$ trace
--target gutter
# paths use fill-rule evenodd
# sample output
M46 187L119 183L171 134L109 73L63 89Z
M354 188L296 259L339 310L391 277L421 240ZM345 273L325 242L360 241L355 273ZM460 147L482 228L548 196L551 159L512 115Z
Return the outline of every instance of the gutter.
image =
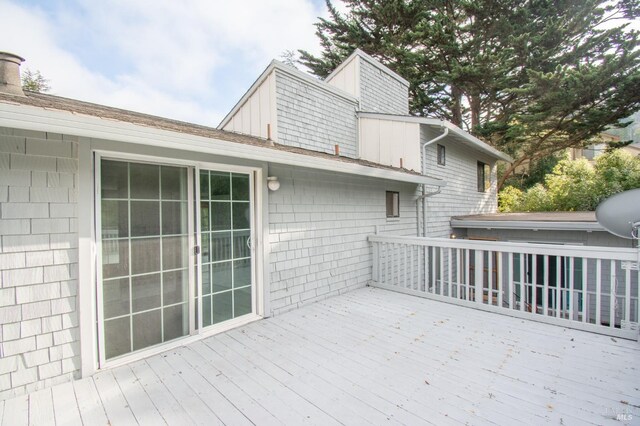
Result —
M423 237L427 237L427 204L426 199L429 197L434 196L440 193L443 185L438 185L438 190L431 192L426 192L426 184L422 184L422 195L417 198L416 203L416 209L419 210L419 204L422 200L422 210L423 216L422 220L423 224ZM422 144L421 151L423 173L425 172L426 158L426 147L446 137L449 133L449 128L444 126L444 122L441 122L441 127L445 129L442 134ZM418 237L419 235L419 226L418 228Z

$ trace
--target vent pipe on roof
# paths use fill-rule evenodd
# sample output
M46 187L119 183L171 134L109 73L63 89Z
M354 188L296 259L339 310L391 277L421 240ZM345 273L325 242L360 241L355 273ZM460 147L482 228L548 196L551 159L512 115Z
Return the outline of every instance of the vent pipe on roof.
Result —
M14 54L6 52L0 52L0 93L10 94L20 96L25 96L22 88L20 74L20 66L24 59Z

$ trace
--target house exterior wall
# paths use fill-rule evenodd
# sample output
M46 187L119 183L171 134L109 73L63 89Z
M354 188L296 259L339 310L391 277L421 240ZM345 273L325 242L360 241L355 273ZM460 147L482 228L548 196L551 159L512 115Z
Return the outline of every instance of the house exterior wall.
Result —
M77 189L78 151L77 138L49 133L0 128L0 326L1 355L0 360L0 399L68 380L79 373L78 316L76 298L78 285L77 276Z
M359 121L360 137L360 158L382 164L400 167L402 158L402 166L408 170L420 171L420 125L416 123L388 120L367 118L360 117Z
M360 59L360 111L405 115L409 115L408 98L408 86L384 71L365 60Z
M279 143L327 153L334 153L335 145L340 145L340 155L357 158L357 120L356 116L357 102L346 97L342 97L276 69L276 100L278 127L277 132L277 139Z
M264 138L268 138L268 125L271 125L271 138L276 141L277 129L277 122L275 94L275 71L272 71L251 96L246 101L234 115L232 119L222 128L224 130L241 133Z
M416 214L415 195L416 185L318 172L283 166L270 166L269 174L278 176L281 183L280 189L269 194L269 213L271 310L273 314L278 314L318 300L364 286L370 281L372 269L372 250L366 236L374 233L377 225L381 233L391 233L395 235L416 235ZM386 219L385 194L387 190L400 191L400 218Z
M440 194L427 198L427 235L431 237L447 237L451 234L450 217L455 216L484 213L493 213L497 211L497 176L495 160L455 141L451 138L446 138L426 147L425 159L423 173L427 175L436 176L446 181L447 185L443 187ZM481 161L491 166L491 188L486 192L477 192L477 161ZM437 144L445 145L446 158L444 167L437 164ZM438 136L438 132L432 132L424 126L421 129L421 144Z

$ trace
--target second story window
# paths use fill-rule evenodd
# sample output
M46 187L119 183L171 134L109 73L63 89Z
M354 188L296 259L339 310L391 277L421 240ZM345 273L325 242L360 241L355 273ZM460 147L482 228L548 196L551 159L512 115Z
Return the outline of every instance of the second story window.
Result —
M477 192L486 192L490 189L491 183L491 171L489 165L479 161L477 163Z
M446 157L446 151L445 146L438 144L437 145L437 164L440 165L444 166L445 165Z
M399 211L399 192L387 191L386 194L386 212L387 218L396 218L400 216Z

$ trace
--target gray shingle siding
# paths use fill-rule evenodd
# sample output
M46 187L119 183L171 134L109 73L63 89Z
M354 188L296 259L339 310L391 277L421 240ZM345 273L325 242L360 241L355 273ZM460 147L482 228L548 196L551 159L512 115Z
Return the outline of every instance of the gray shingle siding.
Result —
M78 283L77 260L77 139L57 134L0 128L0 297L0 338L2 353L0 359L0 400L68 380L78 374L79 364L78 320L76 299Z
M442 190L440 194L427 198L427 234L431 237L448 237L452 231L450 225L450 217L479 213L493 213L497 211L497 181L495 160L449 138L447 138L426 147L426 164L423 164L423 170L425 174L443 179L448 183ZM477 160L490 165L492 169L490 190L486 192L477 192ZM437 164L437 143L445 146L446 154L446 164L442 166ZM421 144L438 136L438 132L427 132L423 126L421 130Z
M390 233L396 235L416 235L415 185L325 173L283 166L270 166L270 174L277 175L281 183L280 190L269 193L269 214L271 309L273 314L281 313L308 303L364 286L371 280L372 264L372 250L366 236L374 233L377 224L381 233ZM386 219L385 194L387 190L400 191L400 219Z
M357 128L356 113L357 103L323 90L311 84L276 70L276 101L278 125L278 142L287 145L299 147L327 153L333 153L336 144L340 145L340 155L355 158L357 154Z
M408 102L408 87L399 81L368 62L361 59L360 76L361 85L360 98L362 111L404 115L409 115Z

